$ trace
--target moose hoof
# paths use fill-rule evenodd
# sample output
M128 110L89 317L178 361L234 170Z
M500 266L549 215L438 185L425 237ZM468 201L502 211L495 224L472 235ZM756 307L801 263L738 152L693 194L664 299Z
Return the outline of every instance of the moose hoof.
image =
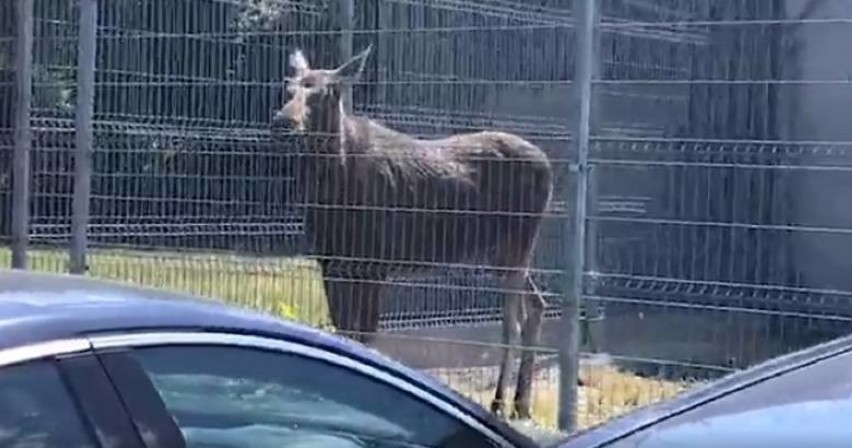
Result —
M527 420L531 419L531 414L528 408L523 408L517 405L512 414L511 418L514 420Z
M490 409L491 413L498 417L499 418L505 418L505 415L502 403L498 400L494 400L491 404Z

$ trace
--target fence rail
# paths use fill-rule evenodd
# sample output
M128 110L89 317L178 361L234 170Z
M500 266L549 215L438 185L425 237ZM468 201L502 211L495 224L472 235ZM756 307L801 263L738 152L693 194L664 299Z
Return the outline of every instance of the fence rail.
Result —
M826 1L672 0L470 0L353 2L344 0L200 0L184 1L17 0L0 4L0 265L73 272L190 291L323 325L333 320L326 296L335 281L382 285L378 348L410 364L435 372L465 394L486 402L501 349L499 324L509 288L502 279L516 267L488 261L494 247L483 247L479 258L455 259L445 253L490 238L482 227L446 224L505 217L507 239L522 216L542 219L528 274L546 300L540 345L520 349L544 356L536 371L536 419L569 431L607 418L619 409L661 398L684 388L684 379L708 379L787 351L850 332L852 283L845 267L852 244L852 217L843 201L852 186L851 134L845 117L852 98L843 42L849 39L852 7ZM491 209L476 201L439 208L459 185L434 181L428 197L393 199L385 189L357 204L316 196L298 146L274 139L272 117L287 102L288 56L300 47L313 67L336 67L370 45L361 80L342 93L346 107L411 137L433 139L491 129L519 136L544 151L553 174L553 192L546 211L527 210L526 191L509 191L499 200L521 204L517 210ZM365 250L349 247L349 253L321 253L309 239L322 209L342 220L372 223L361 230ZM518 183L520 161L481 185L488 191ZM619 377L586 362L588 351L610 353ZM609 393L618 388L654 389L625 399ZM434 235L415 226L434 221ZM329 275L329 259L345 267Z

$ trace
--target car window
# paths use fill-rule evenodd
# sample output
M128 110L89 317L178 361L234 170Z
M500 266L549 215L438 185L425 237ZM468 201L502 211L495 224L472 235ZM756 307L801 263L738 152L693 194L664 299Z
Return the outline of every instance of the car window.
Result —
M187 440L187 446L196 448L279 447L425 447L462 448L494 446L483 436L468 426L402 390L354 371L327 362L298 355L247 348L214 346L170 346L135 349L134 354L151 377L154 384Z
M0 368L0 446L12 448L94 448L96 444L79 414L77 409L54 364L49 361L38 361Z

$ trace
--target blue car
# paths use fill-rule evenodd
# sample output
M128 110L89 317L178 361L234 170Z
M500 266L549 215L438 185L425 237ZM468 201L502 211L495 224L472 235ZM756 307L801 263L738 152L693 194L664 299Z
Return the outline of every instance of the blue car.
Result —
M133 448L174 447L218 448L419 447L473 448L478 447L534 447L539 445L481 408L428 376L394 362L360 344L309 327L190 296L74 276L15 271L0 272L0 446L58 448L109 447Z
M757 448L852 447L852 374L852 335L770 360L749 369L738 372L654 405L637 410L603 424L578 433L567 440L558 443L558 448Z

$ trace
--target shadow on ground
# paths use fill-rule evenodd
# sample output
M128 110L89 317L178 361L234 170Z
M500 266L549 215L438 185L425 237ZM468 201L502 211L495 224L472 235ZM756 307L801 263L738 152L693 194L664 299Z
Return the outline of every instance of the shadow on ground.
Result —
M716 313L674 309L652 313L627 310L607 314L593 333L599 340L595 342L606 353L611 356L616 366L644 375L670 379L690 378L697 379L709 379L813 343L803 336L803 331L793 332L789 324L780 323L771 316L752 313ZM419 369L484 367L497 365L501 356L499 322L474 325L397 330L380 333L372 346L408 365ZM543 322L541 345L554 354L559 344L561 320L551 319Z

